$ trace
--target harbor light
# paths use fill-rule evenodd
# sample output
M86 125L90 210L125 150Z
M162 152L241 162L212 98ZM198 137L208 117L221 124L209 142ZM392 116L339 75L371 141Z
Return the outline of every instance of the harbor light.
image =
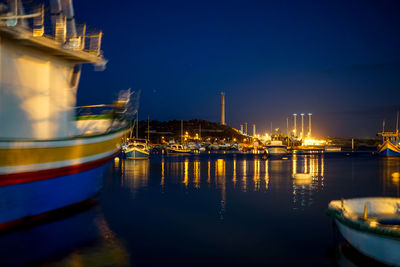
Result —
M303 146L322 146L326 144L326 141L325 140L321 140L309 138L305 138L302 143Z

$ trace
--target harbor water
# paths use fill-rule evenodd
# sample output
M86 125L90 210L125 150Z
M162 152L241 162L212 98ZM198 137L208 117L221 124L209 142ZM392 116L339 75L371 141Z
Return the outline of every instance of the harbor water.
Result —
M125 160L116 158L107 166L104 177L104 187L94 203L74 211L19 230L0 235L0 252L4 266L23 266L27 265L50 266L256 266L294 265L315 266L335 266L364 265L372 262L347 245L338 234L326 212L329 201L336 199L377 196L400 196L400 182L392 177L392 173L400 171L400 158L380 158L370 152L354 153L340 152L336 153L291 154L281 159L264 159L263 155L243 154L207 154L168 156L156 155L147 160ZM297 173L311 173L310 179L295 179Z

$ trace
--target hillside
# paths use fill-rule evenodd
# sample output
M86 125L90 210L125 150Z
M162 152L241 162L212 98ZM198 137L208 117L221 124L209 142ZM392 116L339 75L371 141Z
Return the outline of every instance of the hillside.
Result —
M223 125L217 123L196 119L187 121L183 121L183 130L184 134L187 132L189 136L193 137L197 134L204 140L208 138L214 139L216 138L221 139L225 139L229 141L234 139L241 140L245 137L237 130L229 126ZM160 143L163 136L167 140L174 138L176 140L180 140L181 136L181 120L174 120L163 122L164 121L151 120L149 124L150 134L150 139L152 143ZM139 121L139 138L147 138L147 121L141 120L143 121Z

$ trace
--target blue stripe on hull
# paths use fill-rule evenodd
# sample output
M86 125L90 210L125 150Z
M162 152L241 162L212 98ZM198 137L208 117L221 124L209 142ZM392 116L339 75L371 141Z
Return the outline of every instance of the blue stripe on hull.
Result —
M126 153L126 157L128 158L139 159L145 159L149 158L149 154L143 153L139 151L133 150L131 151Z
M103 182L103 172L106 165L93 169L75 174L34 182L0 187L0 224L24 218L41 214L87 200L92 197L101 189Z
M387 148L387 149L384 150L379 152L379 154L378 152L379 156L400 156L400 153L397 152Z

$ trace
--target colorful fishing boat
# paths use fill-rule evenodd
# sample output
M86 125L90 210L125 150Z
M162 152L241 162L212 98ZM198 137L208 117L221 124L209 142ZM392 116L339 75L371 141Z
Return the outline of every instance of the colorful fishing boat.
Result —
M89 114L76 118L75 104L81 69L81 64L88 63L102 68L106 62L100 49L102 33L87 33L84 25L80 27L75 25L73 8L71 0L50 1L52 29L45 29L44 10L49 10L41 5L37 7L27 6L20 0L11 0L3 4L0 13L0 120L2 124L0 128L0 230L65 207L88 200L98 192L102 185L102 176L104 165L118 153L124 136L128 129L125 117L129 110L130 92L122 93L119 100L110 105L90 106L95 107L108 108L109 112L98 115Z
M375 198L362 198L331 201L328 208L328 214L332 216L340 232L347 241L356 249L369 257L386 264L394 266L400 266L400 198L373 197Z
M387 140L383 142L383 144L378 147L378 151L377 151L379 156L400 156L400 147L398 142L394 142L389 140Z
M134 138L136 139L130 139L125 143L124 143L122 147L122 151L127 159L148 159L150 156L150 148L148 144L147 140L142 139L138 139Z
M383 127L382 131L377 134L378 136L382 136L382 144L378 146L378 151L377 151L379 156L384 156L388 157L395 156L400 156L400 136L398 128L399 118L399 112L397 112L396 128L396 132L385 132L384 127L385 129L385 121L383 121Z

